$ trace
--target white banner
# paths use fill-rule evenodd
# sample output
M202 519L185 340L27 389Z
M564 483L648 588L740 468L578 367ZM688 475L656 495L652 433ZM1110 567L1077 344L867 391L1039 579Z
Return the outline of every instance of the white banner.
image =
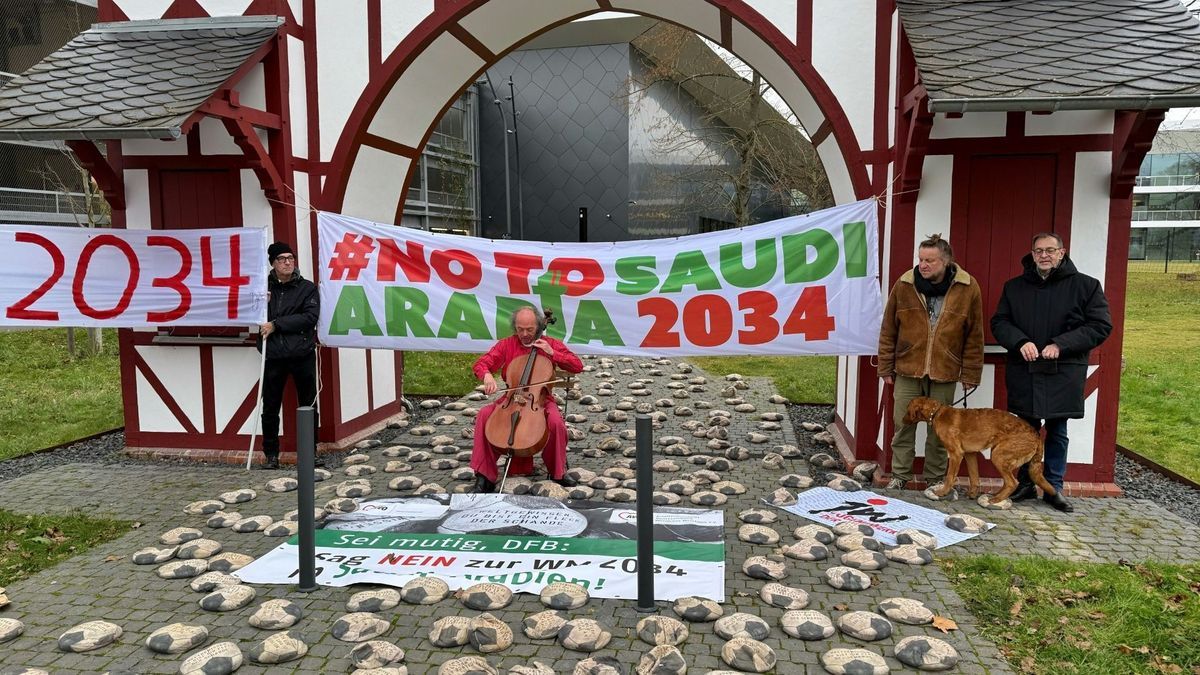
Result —
M558 320L546 332L581 353L624 355L809 354L875 355L883 305L879 277L876 201L865 201L740 229L660 240L607 243L554 243L482 239L390 226L328 213L319 213L320 340L326 345L409 350L485 352L495 340L510 335L509 316L524 304L553 310Z
M867 491L844 492L825 487L818 487L801 492L795 505L778 508L830 527L843 522L867 525L875 530L874 538L887 545L896 545L896 532L905 529L918 529L935 535L939 549L979 535L957 531L944 526L945 513ZM987 530L996 526L991 523L987 523Z
M388 498L362 501L356 513L331 516L316 532L316 580L319 585L336 586L365 583L401 586L417 576L436 575L455 590L480 582L500 583L518 592L538 593L547 584L565 580L585 586L594 598L637 598L636 520L633 509L585 502L569 506L549 498L506 495L440 495L414 498ZM655 506L654 546L655 598L664 601L694 594L724 602L724 525L722 512ZM235 573L247 583L296 583L299 539L294 537Z
M135 327L171 325L180 326L248 326L265 322L267 277L266 231L258 228L232 228L193 230L138 230L0 225L0 325L19 326Z

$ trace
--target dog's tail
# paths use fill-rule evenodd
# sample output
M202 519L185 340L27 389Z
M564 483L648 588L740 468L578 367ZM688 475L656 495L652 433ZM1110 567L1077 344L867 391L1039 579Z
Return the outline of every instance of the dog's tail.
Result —
M1053 495L1057 494L1055 488L1047 482L1043 475L1044 461L1044 442L1040 435L1038 435L1038 447L1036 452L1029 464L1029 475L1035 484L1042 489L1045 495Z

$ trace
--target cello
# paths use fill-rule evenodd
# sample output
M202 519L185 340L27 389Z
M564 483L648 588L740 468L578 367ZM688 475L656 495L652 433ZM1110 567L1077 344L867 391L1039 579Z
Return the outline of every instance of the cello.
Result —
M549 439L549 432L544 405L546 398L550 396L553 383L562 381L554 379L555 365L539 348L531 346L527 357L513 359L503 371L503 380L511 385L502 391L508 392L507 400L497 406L487 421L485 428L485 438L496 450L520 457L533 457L544 449ZM545 321L541 322L533 341L540 340L547 324L556 323L552 311L544 310Z

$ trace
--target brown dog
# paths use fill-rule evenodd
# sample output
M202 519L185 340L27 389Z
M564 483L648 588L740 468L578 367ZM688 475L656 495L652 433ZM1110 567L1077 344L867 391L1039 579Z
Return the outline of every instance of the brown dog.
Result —
M970 483L968 495L972 498L978 497L979 480L976 454L991 447L991 461L1004 481L1002 488L990 497L990 503L994 504L1007 499L1017 486L1016 473L1020 466L1028 462L1030 479L1048 495L1053 495L1057 492L1043 477L1043 443L1040 437L1027 423L1007 412L995 409L959 409L926 397L919 397L912 400L903 419L904 424L927 422L945 447L948 458L947 472L941 489L933 493L939 498L946 496L954 487L961 461L966 457Z

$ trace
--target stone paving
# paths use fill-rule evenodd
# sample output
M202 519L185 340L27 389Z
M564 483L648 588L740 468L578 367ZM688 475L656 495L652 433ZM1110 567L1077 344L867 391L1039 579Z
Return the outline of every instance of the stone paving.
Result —
M152 565L132 565L129 554L145 546L156 546L161 533L178 526L198 527L227 550L257 556L278 545L282 539L205 527L206 516L185 515L185 505L242 487L257 490L257 499L228 507L246 516L265 514L277 519L296 506L296 494L265 492L265 481L291 473L147 463L137 466L76 464L32 473L0 484L0 507L23 513L65 513L73 511L137 521L142 525L118 540L96 548L6 589L13 604L0 615L25 622L24 635L0 646L0 673L31 666L55 673L173 673L190 653L172 656L153 653L143 643L153 630L174 622L200 623L211 630L207 645L230 639L246 652L274 632L251 627L246 620L266 599L291 598L306 612L293 631L310 646L307 656L283 665L263 666L247 661L238 672L353 672L348 655L355 644L335 640L329 629L346 612L345 601L363 587L325 588L303 595L289 586L257 586L257 600L240 610L218 613L203 611L187 580L161 580ZM733 392L755 407L754 413L734 414L729 439L750 449L752 455L721 474L750 488L723 505L727 538L725 614L745 612L763 617L773 628L765 642L776 652L778 673L823 673L820 654L836 647L865 648L885 655L893 673L906 671L890 650L899 639L917 634L944 639L962 656L955 673L1012 673L994 645L979 635L976 623L938 565L915 567L894 563L871 574L877 583L860 593L834 590L821 576L834 562L787 561L788 575L782 583L809 591L811 608L835 618L845 611L874 610L881 599L898 596L913 598L957 622L959 630L943 635L931 627L896 624L893 637L866 643L840 634L826 640L807 642L786 636L779 628L781 611L758 598L763 583L740 572L746 557L771 553L775 547L739 542L737 514L778 487L777 478L786 473L812 474L822 485L825 472L800 459L786 459L782 468L764 468L761 456L778 445L796 445L804 456L827 449L809 437L795 438L785 405L769 402L774 393L768 380L747 378L750 388ZM942 556L1037 553L1081 561L1200 561L1199 528L1147 500L1075 499L1076 513L1063 515L1040 502L1025 502L1008 511L989 511L968 500L935 503L911 492L893 495L942 511L972 514L998 524L992 531L936 554ZM595 618L615 635L608 647L589 655L564 649L555 641L532 641L521 632L521 619L544 609L534 594L518 594L511 606L492 613L514 629L514 645L486 659L501 672L539 660L557 672L568 672L587 656L613 656L630 669L651 648L633 635L640 615L631 601L593 599L569 616ZM646 378L650 395L630 398L639 404L674 395L674 404L692 407L693 416L675 416L673 407L659 408L668 416L656 435L682 435L696 454L718 454L678 425L707 415L697 401L710 401L715 408L731 409L722 393L732 382L695 370L686 377L708 377L703 389L683 398L667 386L684 366L678 363L627 359L607 368L616 395L597 397L607 411L631 391L624 386L635 379ZM393 625L381 638L403 647L408 673L434 673L445 660L475 653L472 648L435 649L427 638L432 622L447 615L477 615L452 598L433 605L404 605L379 613ZM56 646L59 635L79 623L100 618L122 626L124 635L112 645L81 654L61 652ZM720 650L726 641L715 634L712 623L691 623L691 637L680 647L691 673L725 669ZM601 470L620 454L593 460L575 452L633 425L633 414L627 423L612 423L612 433L590 433L572 445L571 466ZM381 432L379 440L422 448L429 437L413 437L407 428ZM465 485L423 463L411 474L452 488ZM792 528L809 522L777 509L779 520L771 526L790 544ZM438 412L458 418L436 430L459 438L473 420L459 412ZM588 422L571 425L583 431L608 413L586 411L586 406L571 400L566 414L587 414ZM596 393L601 361L587 360L592 369L579 379L584 394ZM317 484L317 505L333 497L334 486L346 477L336 468L332 479ZM398 495L385 487L392 474L369 475L376 496ZM780 430L760 430L762 412L784 414ZM746 443L749 432L767 434L767 444ZM374 464L385 464L377 449L367 450ZM702 468L674 456L686 472ZM674 617L669 603L659 602L660 613ZM660 484L678 474L655 473Z

